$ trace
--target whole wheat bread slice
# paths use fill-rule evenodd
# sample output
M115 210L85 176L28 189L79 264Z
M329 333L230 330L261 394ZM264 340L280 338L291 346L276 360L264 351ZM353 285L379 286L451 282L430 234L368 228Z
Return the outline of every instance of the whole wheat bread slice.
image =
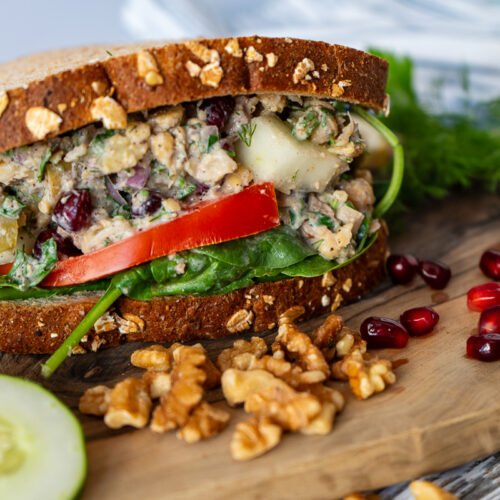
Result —
M298 278L260 284L223 295L199 297L191 296L154 299L150 301L139 301L126 298L120 299L113 309L114 326L112 330L97 334L93 329L82 344L85 349L94 350L133 341L166 342L219 338L237 333L260 332L274 328L281 313L295 305L303 305L306 310L305 319L325 313L341 305L356 300L377 286L385 276L386 234L384 230L380 230L378 239L367 252L350 264L333 272L332 277ZM67 296L44 299L0 302L0 351L15 353L49 353L54 351L72 331L99 298L99 293L76 296ZM130 323L122 322L118 318L129 319Z
M0 98L5 91L3 102L8 104L0 115L0 152L31 143L36 140L26 125L26 113L30 108L42 106L58 114L62 119L59 129L47 137L79 128L93 122L90 110L93 101L104 93L111 94L128 113L220 95L233 95L261 93L297 94L333 98L380 110L386 105L385 87L387 76L387 62L379 58L351 48L314 41L284 38L269 38L252 36L235 39L201 39L196 42L216 52L223 75L219 83L213 86L202 83L199 77L191 76L186 66L189 61L203 68L207 63L190 42L83 48L71 49L28 56L0 66ZM137 53L147 48L156 61L163 83L155 86L148 85L138 74ZM305 59L312 61L315 69L310 68L306 74L294 79L297 67ZM240 49L236 52L227 47L236 44Z

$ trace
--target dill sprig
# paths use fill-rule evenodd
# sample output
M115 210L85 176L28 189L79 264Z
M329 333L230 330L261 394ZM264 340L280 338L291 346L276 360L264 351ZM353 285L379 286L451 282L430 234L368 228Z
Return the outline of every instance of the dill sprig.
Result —
M414 87L413 64L409 57L401 58L385 52L371 51L389 61L389 70L388 92L391 96L391 112L389 117L382 119L399 137L405 152L405 175L396 210L411 209L431 200L441 199L458 190L472 188L479 189L498 193L500 186L500 98L477 105L469 104L466 108L468 114L450 113L433 114L427 111L419 101ZM460 84L460 75L456 77ZM467 80L462 77L462 83Z

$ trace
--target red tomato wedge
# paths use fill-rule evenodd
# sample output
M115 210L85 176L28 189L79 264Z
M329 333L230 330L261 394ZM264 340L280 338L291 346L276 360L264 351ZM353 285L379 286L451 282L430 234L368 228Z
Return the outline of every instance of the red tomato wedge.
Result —
M41 284L45 287L57 287L84 283L103 278L151 260L173 254L181 251L223 242L249 236L272 228L280 224L276 197L273 185L268 183L254 185L238 193L194 206L192 211L171 221L150 228L95 252L59 261L54 269ZM7 264L0 268L0 273L8 272Z

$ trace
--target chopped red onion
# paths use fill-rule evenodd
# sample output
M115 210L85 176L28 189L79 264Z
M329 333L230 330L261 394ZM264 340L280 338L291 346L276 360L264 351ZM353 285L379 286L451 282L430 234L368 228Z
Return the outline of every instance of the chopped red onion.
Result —
M106 188L107 188L110 195L116 202L123 206L128 204L127 203L127 202L116 188L116 187L111 180L109 176L105 176L105 180Z
M141 189L146 186L150 173L150 167L143 167L138 165L134 167L134 174L128 178L127 183L128 186L138 189Z

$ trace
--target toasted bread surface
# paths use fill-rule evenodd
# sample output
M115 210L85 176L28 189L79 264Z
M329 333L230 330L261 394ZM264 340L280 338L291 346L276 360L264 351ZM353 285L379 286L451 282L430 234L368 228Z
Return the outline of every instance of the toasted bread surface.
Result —
M82 346L89 351L134 341L161 342L188 341L198 339L213 339L240 333L261 332L273 329L277 324L279 315L292 306L303 305L306 311L303 320L326 313L339 306L356 300L376 287L385 275L385 257L387 250L386 234L382 229L375 243L358 259L344 267L332 272L332 276L312 278L296 278L260 284L223 295L205 296L183 296L156 298L150 301L139 301L127 298L120 299L111 311L112 320L109 331L91 331ZM0 302L0 351L15 353L51 353L58 347L99 299L100 294L86 294L33 300Z
M387 62L379 58L348 47L307 40L251 36L238 38L204 39L166 44L160 42L141 45L87 47L37 54L0 65L0 152L32 143L39 139L27 122L30 109L42 107L58 115L62 121L56 126L51 128L43 138L55 136L82 127L95 121L91 111L93 102L99 97L112 96L128 113L221 95L235 95L259 93L294 94L333 98L380 110L384 108L386 102L385 87L387 76ZM145 76L144 65L155 68L151 79Z

